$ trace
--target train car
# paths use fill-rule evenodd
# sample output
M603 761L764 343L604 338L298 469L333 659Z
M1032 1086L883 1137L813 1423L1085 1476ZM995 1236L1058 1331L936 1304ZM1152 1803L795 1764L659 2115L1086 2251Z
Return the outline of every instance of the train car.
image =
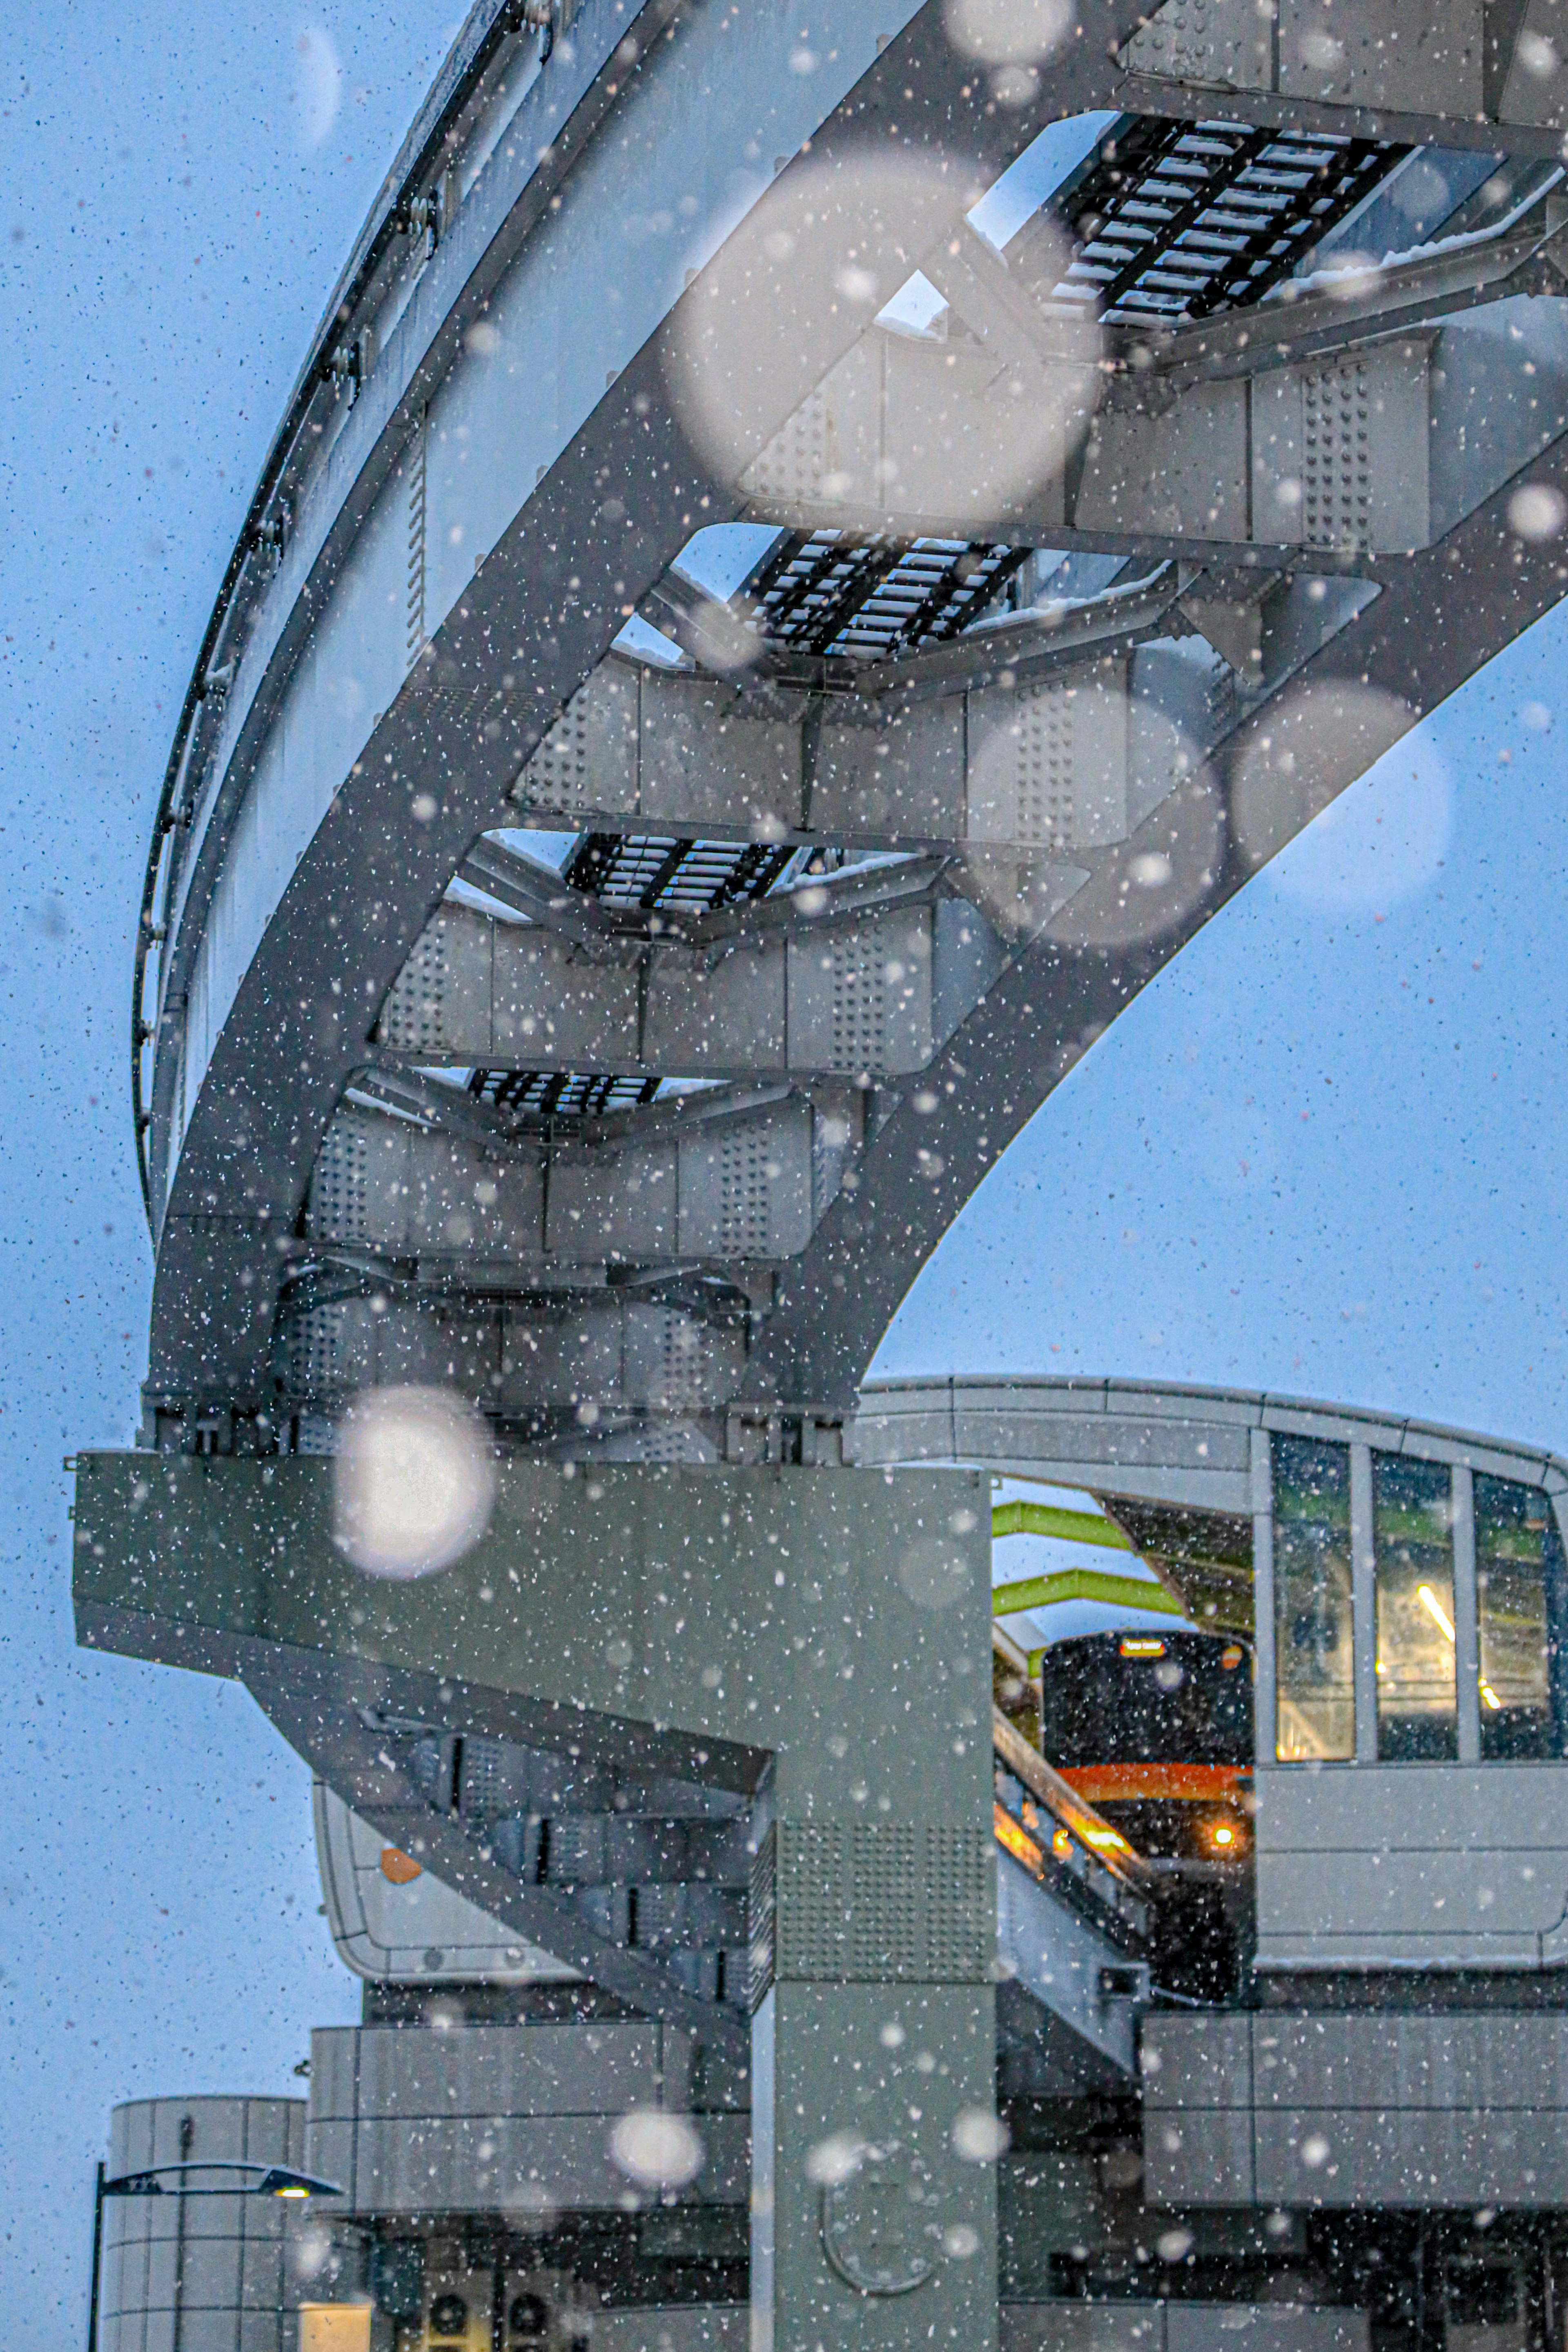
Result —
M1038 1672L1039 1745L1045 1759L1145 1857L1227 1874L1250 1857L1254 1717L1252 1657L1249 1646L1233 1636L1189 1632L1114 1631L1064 1639L1045 1649Z

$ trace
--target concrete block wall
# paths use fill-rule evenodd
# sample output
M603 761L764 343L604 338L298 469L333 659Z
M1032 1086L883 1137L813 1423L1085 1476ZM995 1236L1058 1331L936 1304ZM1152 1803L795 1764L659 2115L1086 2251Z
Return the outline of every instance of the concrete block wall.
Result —
M1568 2012L1491 2011L1435 2014L1366 2012L1150 2015L1142 2033L1145 2192L1151 2205L1548 2209L1568 2204Z
M308 2147L310 2167L346 2189L343 2207L322 2200L321 2210L378 2215L618 2209L628 2184L611 2160L609 2137L617 2119L635 2108L693 2111L706 2161L688 2194L694 2201L742 2204L749 2198L750 2120L744 2083L716 2085L711 2070L696 2084L690 2036L656 2021L615 2019L496 2027L387 2026L321 2029L312 2034Z

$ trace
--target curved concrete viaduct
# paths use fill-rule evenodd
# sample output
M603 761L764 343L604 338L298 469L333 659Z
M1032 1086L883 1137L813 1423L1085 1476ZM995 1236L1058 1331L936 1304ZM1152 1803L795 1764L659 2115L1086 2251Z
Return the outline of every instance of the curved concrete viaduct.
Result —
M938 5L846 5L819 40L789 10L589 0L552 18L480 0L367 222L293 397L214 614L172 754L142 915L133 1067L157 1264L147 1402L153 1443L240 1452L325 1444L343 1397L370 1381L434 1379L467 1389L511 1445L693 1459L837 1455L837 1428L896 1302L985 1169L1137 990L1314 811L1559 596L1568 335L1560 265L1559 88L1531 13L1447 1L1411 44L1326 31L1302 0L1259 42L1249 11L1084 4L1054 55L986 63L959 47Z

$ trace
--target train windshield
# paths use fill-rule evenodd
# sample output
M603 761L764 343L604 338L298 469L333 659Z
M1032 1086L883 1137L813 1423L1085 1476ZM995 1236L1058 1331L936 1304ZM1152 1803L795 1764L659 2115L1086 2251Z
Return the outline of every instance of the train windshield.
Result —
M1194 1633L1177 1632L1155 1636L1111 1633L1064 1640L1046 1650L1041 1661L1041 1747L1047 1759L1064 1770L1124 1762L1250 1766L1253 1753L1253 1700L1250 1652L1238 1641Z

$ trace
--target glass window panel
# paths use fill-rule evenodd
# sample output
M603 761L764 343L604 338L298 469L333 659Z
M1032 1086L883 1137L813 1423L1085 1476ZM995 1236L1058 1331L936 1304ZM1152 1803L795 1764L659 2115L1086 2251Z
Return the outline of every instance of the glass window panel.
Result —
M1541 1759L1568 1755L1568 1608L1563 1550L1550 1501L1538 1488L1479 1474L1475 1479L1481 1750L1483 1759Z
M1453 1760L1458 1757L1457 1681L1454 1601L1451 1477L1449 1467L1374 1452L1373 1461L1376 1610L1377 1752L1380 1759Z
M1276 1754L1280 1760L1342 1759L1354 1757L1354 1711L1349 1448L1342 1444L1275 1436L1271 1451L1275 1522L1275 1582L1277 1700Z

